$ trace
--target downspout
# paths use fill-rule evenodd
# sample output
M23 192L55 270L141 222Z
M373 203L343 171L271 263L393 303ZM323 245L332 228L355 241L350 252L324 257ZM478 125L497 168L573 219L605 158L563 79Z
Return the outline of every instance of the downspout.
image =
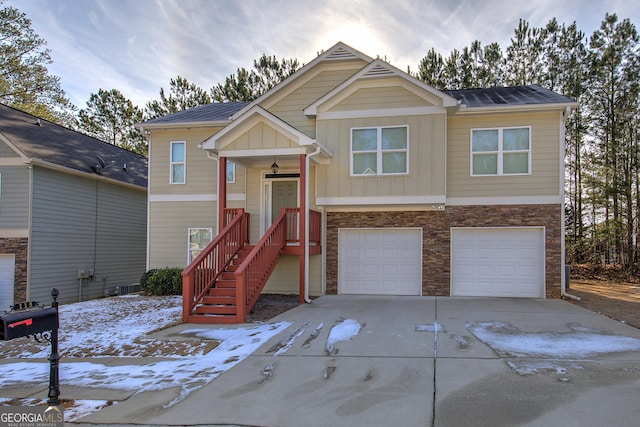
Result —
M561 202L561 263L562 267L561 274L561 297L579 301L581 298L566 292L566 275L565 271L566 257L565 229L564 231L565 223L565 200L564 196L565 184L565 158L566 154L565 150L566 142L566 120L571 112L571 107L567 106L561 116L561 137L562 141L560 154L561 170L562 171L560 179L561 193L563 196Z
M312 302L309 297L309 221L310 217L309 210L309 193L310 181L309 177L310 163L310 159L320 153L321 148L318 144L314 152L306 156L305 163L305 187L306 185L305 194L305 206L306 208L304 213L305 217L305 229L304 231L305 235L304 258L305 267L304 288L304 300L307 304Z

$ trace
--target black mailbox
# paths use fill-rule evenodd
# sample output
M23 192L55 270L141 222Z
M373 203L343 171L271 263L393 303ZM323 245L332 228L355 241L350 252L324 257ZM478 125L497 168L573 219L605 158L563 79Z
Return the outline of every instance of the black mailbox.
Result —
M29 310L5 314L0 316L1 323L0 328L0 340L10 340L17 338L40 333L47 331L57 330L59 326L58 315L58 310L54 307L35 310Z

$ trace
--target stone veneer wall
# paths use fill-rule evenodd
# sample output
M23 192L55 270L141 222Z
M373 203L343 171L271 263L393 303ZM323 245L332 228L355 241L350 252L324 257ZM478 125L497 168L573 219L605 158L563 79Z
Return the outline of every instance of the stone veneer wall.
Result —
M338 228L419 227L423 228L422 294L428 296L450 296L450 227L500 227L545 226L545 238L546 298L560 298L561 292L562 249L561 244L561 205L493 205L491 206L449 206L443 211L375 212L327 212L326 249L326 290L328 294L336 294L338 287Z
M15 260L14 293L14 303L23 302L27 301L27 273L28 251L28 238L0 238L0 254L15 254Z

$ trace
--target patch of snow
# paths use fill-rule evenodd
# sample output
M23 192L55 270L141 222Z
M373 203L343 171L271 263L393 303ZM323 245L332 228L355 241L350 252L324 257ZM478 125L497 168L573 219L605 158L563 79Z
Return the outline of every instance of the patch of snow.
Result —
M105 400L75 400L73 406L64 409L64 421L69 422L78 420L81 418L91 414L106 407L116 403Z
M435 324L426 324L418 325L415 327L415 331L418 332L444 332L444 326L440 324L437 322L433 323Z
M551 360L542 361L538 360L534 361L530 359L528 360L518 360L516 361L512 360L507 362L507 365L515 372L523 376L532 375L541 371L548 371L555 372L558 376L562 376L566 374L568 369L581 370L584 368L577 364Z
M488 345L502 357L514 356L519 357L560 358L581 358L602 354L640 350L640 339L631 337L608 334L574 327L570 332L523 332L509 324L501 322L478 322L467 325L470 332Z
M206 346L189 343L165 342L165 345L183 344L194 348L181 355L162 353L168 360L144 364L126 364L114 366L87 362L69 362L62 358L60 365L60 383L64 392L65 385L131 390L137 393L176 387L181 389L180 394L169 406L183 399L191 392L209 383L222 373L239 363L272 337L290 326L290 322L279 323L224 329L193 329L185 332L198 337L220 341L219 345L209 352L202 351ZM143 338L150 332L170 325L179 321L181 316L181 297L116 297L60 306L60 352L62 357L83 356L94 358L98 356L128 357L162 342ZM0 388L22 384L49 384L49 363L23 361L3 364L0 379ZM47 358L51 350L47 344L33 352L20 354L21 358ZM31 339L25 343L31 344Z
M355 320L351 319L346 319L332 327L326 342L325 349L328 354L332 354L335 348L335 344L342 341L349 341L359 333L361 328L361 324Z

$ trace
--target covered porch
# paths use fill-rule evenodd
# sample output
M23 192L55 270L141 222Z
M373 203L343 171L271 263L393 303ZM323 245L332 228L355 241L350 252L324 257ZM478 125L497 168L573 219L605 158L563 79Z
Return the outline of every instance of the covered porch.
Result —
M218 234L207 247L183 272L183 320L195 323L242 323L283 256L291 263L292 257L297 257L297 290L299 302L309 301L309 269L310 257L321 253L322 225L322 214L310 203L312 190L314 164L328 161L330 154L313 140L256 106L244 120L236 121L203 143L201 147L207 151L207 156L216 161L218 167L217 192L217 218ZM238 187L228 183L228 172L239 168L245 173L243 194L238 195ZM230 194L230 187L236 192Z

